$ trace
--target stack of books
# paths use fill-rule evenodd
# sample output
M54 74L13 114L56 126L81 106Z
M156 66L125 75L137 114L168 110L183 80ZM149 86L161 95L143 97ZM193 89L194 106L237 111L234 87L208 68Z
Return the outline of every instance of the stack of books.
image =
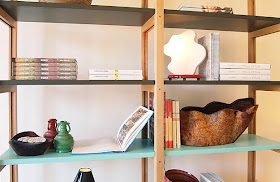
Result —
M220 65L220 80L225 80L254 81L270 81L270 78L271 68L270 64L247 63L233 63L221 62Z
M89 69L89 80L142 80L143 78L142 74L142 70L116 70L98 69Z
M165 126L165 148L181 148L180 128L180 116L179 101L173 100L165 100L165 110L164 114Z
M78 70L77 63L76 59L54 58L15 58L12 63L13 69L13 74L12 79L17 80L76 80L77 78Z
M178 8L178 10L187 11L205 12L207 12L222 13L226 13L233 14L233 12L232 8L228 7L209 6L201 5L180 5Z
M198 74L202 76L202 80L219 80L219 43L220 35L218 32L214 32L206 35L198 39L198 43L202 45L206 50L206 57L198 67Z

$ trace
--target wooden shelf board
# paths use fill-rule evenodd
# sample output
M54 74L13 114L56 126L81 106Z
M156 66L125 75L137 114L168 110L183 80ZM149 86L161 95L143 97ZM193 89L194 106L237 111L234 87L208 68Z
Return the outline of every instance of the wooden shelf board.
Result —
M1 80L0 82L0 86L3 85L152 85L155 83L154 80Z
M69 153L56 153L53 149L46 152L46 154L39 156L20 156L16 155L14 151L11 149L7 150L1 157L0 155L0 166L3 165L27 164L44 163L68 162L86 161L103 160L120 159L139 158L143 158L154 157L154 149L153 144L150 140L146 139L136 139L127 151L128 152L114 153L93 154L83 155L72 155Z
M171 10L165 10L165 28L174 28L195 29L214 30L227 31L250 32L264 28L280 23L280 18L270 17L255 16L243 15L230 14L220 13L196 12L187 11Z
M280 85L280 81L205 81L201 80L195 81L185 81L179 80L181 81L171 80L165 80L165 85Z
M166 149L165 152L165 156L176 156L185 155L204 154L220 153L237 152L252 151L265 150L269 150L280 149L280 142L277 142L263 137L257 136L253 134L244 134L239 137L239 138L235 143L217 146L201 147L190 146L186 146L182 145L183 146L179 149Z
M17 21L26 22L38 22L61 23L90 24L110 25L131 26L142 26L148 20L152 17L154 13L154 9L142 8L118 7L90 5L74 4L50 3L30 2L4 1L0 1L0 7L8 13L12 17Z

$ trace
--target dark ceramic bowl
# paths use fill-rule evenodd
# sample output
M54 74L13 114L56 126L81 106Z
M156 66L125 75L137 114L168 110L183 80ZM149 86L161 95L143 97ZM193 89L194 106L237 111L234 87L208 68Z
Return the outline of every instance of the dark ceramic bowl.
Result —
M176 169L172 169L165 172L165 182L199 182L199 180L193 175L185 171L180 170Z
M54 140L50 139L46 138L46 141L42 143L27 143L19 141L16 140L19 139L19 138L27 136L32 137L37 137L39 136L35 133L31 131L29 131L25 132L19 133L12 138L9 142L10 145L16 153L17 155L24 156L35 156L44 154L48 148L49 148L53 141Z

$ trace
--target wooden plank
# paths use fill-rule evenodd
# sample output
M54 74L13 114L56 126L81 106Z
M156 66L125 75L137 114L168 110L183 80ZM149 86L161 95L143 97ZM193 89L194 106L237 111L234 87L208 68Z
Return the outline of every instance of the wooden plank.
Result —
M148 158L142 158L142 162L141 160L142 164L142 182L148 182Z
M154 85L142 85L142 91L150 92L154 92Z
M256 152L254 151L250 151L252 152L248 152L248 168L247 181L250 182L255 182L256 176ZM256 61L256 40L253 36L252 38L252 33L249 33L248 36L248 62L251 63L255 63ZM248 15L255 15L256 11L255 12L256 8L255 0L248 0ZM248 128L249 135L250 134L256 134L256 118L254 118L252 122L250 124ZM252 86L248 86L248 96L254 98L256 103L256 91Z
M148 8L148 0L142 0L141 3L141 7L144 8Z
M163 51L164 43L164 0L155 0L155 13L154 18L155 22L154 29L155 36L154 37L154 46L155 56L154 60L155 60L154 66L155 68L154 72L155 76L155 103L154 108L155 134L154 151L155 149L154 168L154 182L160 182L164 181L164 124L163 126L164 120L164 55Z
M0 165L0 172L4 169L6 165Z
M147 32L151 31L154 27L154 16L152 16L142 27L142 32Z
M0 88L0 93L15 92L17 87L18 86L10 85L1 85Z
M255 38L267 35L278 32L280 31L280 24L278 24L268 27L258 30L254 31L249 34L252 37L250 38Z
M280 85L253 85L255 86L251 86L254 90L269 91L280 91Z
M11 27L12 27L16 28L17 26L17 22L8 14L1 8L0 9L0 19L5 23Z

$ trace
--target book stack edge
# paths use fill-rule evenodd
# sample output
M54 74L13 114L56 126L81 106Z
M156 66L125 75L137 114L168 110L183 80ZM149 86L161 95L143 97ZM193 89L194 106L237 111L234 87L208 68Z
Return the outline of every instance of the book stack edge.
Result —
M76 59L56 58L15 58L12 63L13 73L12 79L17 80L77 80L78 68Z
M209 6L201 5L181 5L176 9L183 11L188 11L203 12L207 12L220 13L224 13L233 14L233 12L232 8L228 7Z
M89 69L89 80L143 80L142 70L116 70L98 69Z

